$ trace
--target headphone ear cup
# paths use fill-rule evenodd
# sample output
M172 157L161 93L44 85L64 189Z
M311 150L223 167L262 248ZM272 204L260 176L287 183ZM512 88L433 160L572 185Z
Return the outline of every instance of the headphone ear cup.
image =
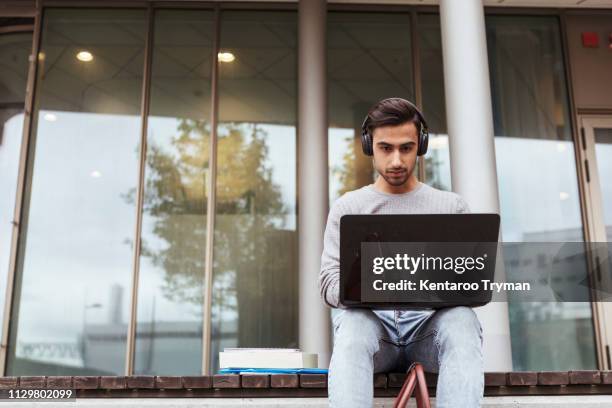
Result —
M419 144L417 154L419 156L425 155L427 151L428 147L428 135L429 137L428 131L424 129L421 132L419 140Z
M370 137L370 136L366 130L363 130L361 134L362 149L364 154L368 156L373 156L373 150L372 141Z

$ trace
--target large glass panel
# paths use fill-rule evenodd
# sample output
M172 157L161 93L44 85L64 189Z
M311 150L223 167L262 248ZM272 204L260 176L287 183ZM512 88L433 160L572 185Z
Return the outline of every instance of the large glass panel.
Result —
M12 375L121 374L124 370L128 311L136 214L133 193L137 186L141 96L146 15L145 10L111 9L46 9L44 13L33 128L28 162L27 189L25 197L8 356L7 372Z
M362 123L369 108L380 99L391 97L402 97L414 102L410 17L410 13L367 13L329 12L328 17L328 107L329 121L329 194L331 202L344 193L374 182L375 174L370 158L362 153L360 137Z
M204 10L160 10L155 13L150 107L142 230L142 254L140 265L135 363L135 372L139 374L194 375L201 373L202 351L202 305L206 236L207 181L209 165L211 74L213 31L213 12Z
M297 93L296 72L297 13L293 12L250 12L228 11L222 13L219 64L219 106L218 151L212 313L211 358L213 371L217 368L219 351L226 347L298 347L298 293L296 199L296 105Z
M23 130L25 94L28 70L28 60L32 47L32 33L0 34L0 325L4 319L4 307L13 225L20 153Z
M600 188L602 200L604 221L606 232L607 241L612 243L612 183L608 182L609 175L612 174L612 126L607 128L594 128L595 148L598 172L600 179Z
M503 240L509 242L562 242L583 240L582 225L572 138L559 25L556 17L487 16L486 22L493 105L498 180L501 208ZM515 370L563 370L596 368L596 355L590 303L519 303L510 301L509 306L513 362ZM504 259L507 267L533 261L507 252Z
M425 182L430 185L443 190L451 190L450 163L449 144L446 125L443 62L440 21L439 16L432 14L418 14L418 36L422 94L422 111L428 122L430 135L429 140L428 153L424 156L425 162Z

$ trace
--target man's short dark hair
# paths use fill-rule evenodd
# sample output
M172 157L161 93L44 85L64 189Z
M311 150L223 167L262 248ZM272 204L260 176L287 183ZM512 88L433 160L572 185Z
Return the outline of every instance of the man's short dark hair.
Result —
M373 138L373 133L376 128L387 126L395 126L407 123L413 123L417 129L417 135L421 128L421 117L418 112L412 104L406 100L401 98L388 98L380 101L370 108L368 112L368 119L366 126L368 132Z

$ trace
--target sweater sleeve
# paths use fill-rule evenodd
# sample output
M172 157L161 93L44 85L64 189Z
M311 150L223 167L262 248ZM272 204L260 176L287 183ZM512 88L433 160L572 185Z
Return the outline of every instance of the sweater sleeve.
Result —
M319 288L321 296L328 306L335 308L342 307L339 301L339 271L340 267L339 263L340 251L339 243L340 237L340 218L346 213L340 200L336 200L329 211L324 237L324 245L321 260L321 267L319 277Z

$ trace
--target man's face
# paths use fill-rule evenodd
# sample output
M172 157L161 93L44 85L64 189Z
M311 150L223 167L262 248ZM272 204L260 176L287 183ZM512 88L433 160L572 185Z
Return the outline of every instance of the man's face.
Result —
M411 121L403 124L395 126L387 126L376 128L373 134L374 167L387 183L395 187L400 186L406 183L413 172L416 165L416 159L418 147L418 135L416 126Z

